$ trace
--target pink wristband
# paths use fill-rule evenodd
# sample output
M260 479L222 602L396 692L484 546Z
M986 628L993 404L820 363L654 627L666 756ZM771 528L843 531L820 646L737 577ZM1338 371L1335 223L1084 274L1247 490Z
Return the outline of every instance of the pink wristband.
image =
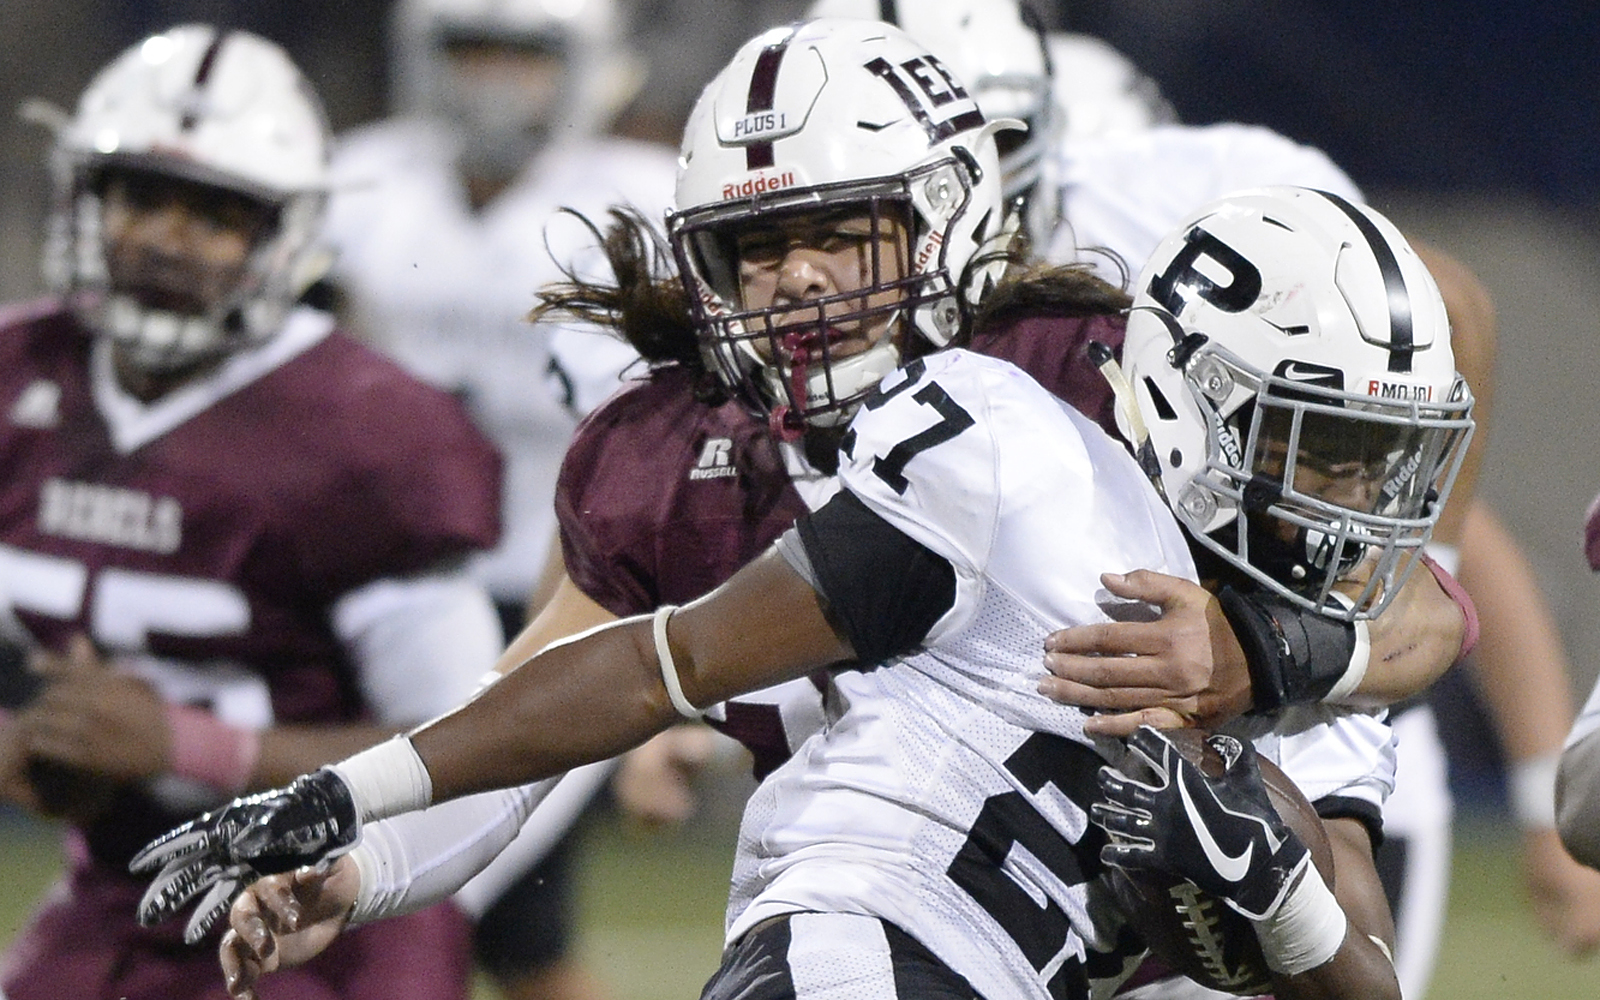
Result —
M1480 634L1480 626L1475 604L1462 586L1451 573L1428 555L1423 554L1421 558L1424 564L1430 571L1446 594L1452 598L1461 609L1465 620L1465 629L1457 662L1466 657L1477 644Z
M165 710L172 740L172 772L179 776L196 780L229 794L242 791L252 777L260 752L261 738L258 730L233 726L222 722L209 712L199 708L170 703Z

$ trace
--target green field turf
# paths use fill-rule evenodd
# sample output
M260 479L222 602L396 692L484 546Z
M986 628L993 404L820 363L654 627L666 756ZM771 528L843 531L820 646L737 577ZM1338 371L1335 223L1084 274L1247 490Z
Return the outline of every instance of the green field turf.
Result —
M616 1000L692 1000L717 962L723 903L731 855L731 831L723 827L698 827L689 835L652 836L626 833L602 817L586 826L586 866L580 871L581 950L613 989ZM1449 917L1431 1000L1592 1000L1600 999L1600 959L1575 964L1542 939L1523 904L1514 841L1496 827L1470 826L1459 832ZM8 939L24 921L27 908L53 878L60 865L51 831L31 823L11 822L0 825L0 939ZM484 985L477 1000L492 1000L494 992Z

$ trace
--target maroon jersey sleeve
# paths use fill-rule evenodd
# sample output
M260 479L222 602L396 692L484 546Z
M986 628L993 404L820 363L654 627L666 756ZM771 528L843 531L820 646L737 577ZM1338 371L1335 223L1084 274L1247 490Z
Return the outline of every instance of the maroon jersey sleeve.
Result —
M500 456L452 396L417 381L388 360L337 334L262 381L263 396L272 390L277 405L298 410L298 419L282 421L279 426L301 428L308 469L321 471L321 483L293 483L304 492L279 498L298 513L284 520L295 527L286 544L295 545L298 567L334 595L379 578L413 574L491 546L499 539Z
M1114 421L1113 396L1109 386L1089 356L1088 345L1092 342L1103 343L1120 357L1126 324L1122 315L1082 317L1025 317L1007 322L973 337L972 350L1009 361L1022 369L1051 392L1097 422L1111 437L1121 440Z
M668 367L612 397L580 425L564 460L557 487L556 506L567 573L583 592L615 615L631 615L691 600L720 584L774 541L804 510L765 425L732 403L713 408L696 400L688 374Z

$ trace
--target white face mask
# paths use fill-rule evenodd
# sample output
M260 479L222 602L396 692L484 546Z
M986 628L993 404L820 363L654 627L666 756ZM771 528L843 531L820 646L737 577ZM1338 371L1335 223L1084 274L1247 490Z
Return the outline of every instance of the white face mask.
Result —
M495 178L509 178L518 173L548 140L565 99L567 88L564 73L495 75L448 71L441 95L441 112L462 140L461 164L468 172Z

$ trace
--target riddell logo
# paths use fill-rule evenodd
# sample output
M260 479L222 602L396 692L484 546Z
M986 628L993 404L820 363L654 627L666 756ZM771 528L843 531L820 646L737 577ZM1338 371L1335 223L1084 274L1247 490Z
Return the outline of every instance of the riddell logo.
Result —
M721 193L724 199L753 196L794 186L796 182L793 171L786 171L781 173L759 175L745 180L740 183L725 184Z
M727 438L710 438L704 444L697 465L688 474L689 480L701 480L736 476L738 472L731 462L732 440Z
M941 232L935 230L930 232L922 247L918 251L913 267L913 273L920 273L925 267L929 261L942 245L943 237Z
M1432 402L1432 387L1427 385L1417 385L1372 379L1368 383L1367 394L1373 397L1422 402Z

